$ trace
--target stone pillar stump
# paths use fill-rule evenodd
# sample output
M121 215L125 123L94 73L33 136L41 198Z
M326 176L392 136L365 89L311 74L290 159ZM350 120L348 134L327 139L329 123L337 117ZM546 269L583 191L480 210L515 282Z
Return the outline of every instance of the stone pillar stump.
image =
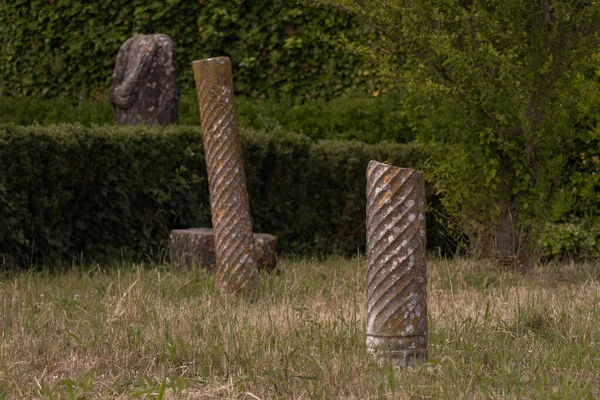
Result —
M428 352L426 256L425 207L425 181L422 173L410 169L394 167L371 160L367 169L367 255L368 263L366 285L367 304L366 311L367 348L380 363L389 361L398 366L412 366L426 361Z

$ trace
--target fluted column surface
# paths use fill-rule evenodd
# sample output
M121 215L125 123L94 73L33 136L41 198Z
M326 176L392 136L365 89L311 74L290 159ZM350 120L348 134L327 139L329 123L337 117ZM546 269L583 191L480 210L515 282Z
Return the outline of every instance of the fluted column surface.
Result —
M252 228L242 152L235 111L231 63L228 57L218 57L194 61L193 66L199 105L210 192L212 221L214 234L217 269L217 287L223 293L234 293L246 288L255 288L258 284L258 272L253 259L253 247Z
M366 284L367 302L367 348L380 361L389 360L400 366L412 366L427 360L427 307L425 247L426 243L425 226L425 187L423 174L410 169L399 168L374 161L370 161L367 170L367 250L368 264Z

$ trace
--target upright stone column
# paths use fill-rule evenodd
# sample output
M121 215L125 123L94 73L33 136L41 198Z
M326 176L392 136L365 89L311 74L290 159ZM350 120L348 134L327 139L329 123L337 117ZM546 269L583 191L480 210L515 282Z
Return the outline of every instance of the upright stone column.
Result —
M368 266L366 283L367 307L367 347L380 363L388 360L398 366L412 366L427 360L427 320L425 206L425 187L423 174L410 169L399 168L374 161L370 161L367 170L367 248Z
M217 286L221 293L232 293L247 289L255 289L258 284L258 273L253 257L253 238L241 143L237 126L233 93L232 70L229 57L218 57L194 61L193 66L199 105L203 135L203 141L208 174L217 268Z

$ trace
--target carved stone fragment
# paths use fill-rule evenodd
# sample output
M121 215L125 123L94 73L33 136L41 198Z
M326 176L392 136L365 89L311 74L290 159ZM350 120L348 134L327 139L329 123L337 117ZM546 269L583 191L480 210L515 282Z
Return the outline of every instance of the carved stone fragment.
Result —
M370 161L367 170L367 249L368 265L366 281L367 309L366 324L368 349L380 363L388 360L398 366L412 366L427 360L427 318L425 206L425 187L423 174L410 169L399 168L374 161Z
M116 61L110 97L111 102L115 108L115 124L120 125L135 125L141 123L152 125L167 125L177 123L178 119L179 93L179 82L173 42L167 35L161 34L137 35L130 38L120 47Z
M232 293L247 289L255 289L258 285L258 273L254 258L252 228L241 144L237 126L233 93L232 70L229 57L219 57L194 61L193 66L199 105L211 201L211 213L217 264L217 287L223 293Z
M216 258L214 246L214 239L213 230L209 228L191 228L171 231L170 238L170 245L171 263L178 268L190 268L196 266L200 266L209 269L215 269L216 265ZM258 233L253 233L254 249L254 259L259 270L264 269L268 271L274 270L277 265L277 238L273 235Z

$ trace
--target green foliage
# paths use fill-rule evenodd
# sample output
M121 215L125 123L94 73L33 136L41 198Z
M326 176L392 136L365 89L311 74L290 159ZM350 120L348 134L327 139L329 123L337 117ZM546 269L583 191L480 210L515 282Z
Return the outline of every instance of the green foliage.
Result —
M335 10L299 5L295 1L275 0L165 1L117 0L98 2L55 0L14 0L0 4L0 95L24 96L101 98L110 85L115 60L120 45L132 35L146 33L165 33L174 40L183 91L193 89L192 60L224 55L232 58L236 88L239 93L252 97L297 98L335 97L348 88L381 90L381 81L370 77L377 63L354 54L344 54L320 38L345 30L350 38L368 44L383 40L371 29L361 27L353 17Z
M239 124L243 127L249 127L263 131L278 131L283 130L303 133L313 139L327 139L358 140L373 144L385 139L402 143L410 141L415 137L406 111L411 105L402 95L384 95L377 97L369 97L356 93L327 101L323 99L298 104L290 101L259 100L242 97L236 99ZM29 125L36 123L43 125L62 123L78 123L87 126L95 124L114 124L114 114L112 106L106 101L97 101L83 100L80 106L63 99L15 98L0 97L0 121L22 125ZM195 95L190 93L182 96L179 111L179 120L181 124L200 125L197 101Z
M571 218L570 222L549 224L542 230L537 237L538 246L540 247L542 256L549 258L584 260L596 260L600 259L600 218L591 219L593 220Z
M600 82L582 77L581 81L576 87L578 100L575 115L576 134L570 146L566 148L563 155L565 159L563 172L554 195L555 199L549 214L551 220L539 232L537 240L543 256L549 257L577 259L600 259ZM597 70L596 77L600 74Z
M556 200L553 205L551 214L553 222L569 222L569 218L591 219L600 216L600 83L596 80L582 79L582 83L576 86L578 100L576 107L575 117L576 131L571 146L566 148L563 156L565 168L559 184L560 189L555 193ZM600 69L595 72L600 77Z
M63 98L58 98L47 100L35 97L28 97L16 98L0 96L0 122L18 125L30 125L34 124L49 125L61 123L75 123L87 126L95 125L114 124L114 110L111 104L107 101L93 101L88 99L84 100L79 104L75 104L67 99Z
M174 126L166 128L132 127L85 127L78 125L31 126L25 127L6 125L0 128L0 167L3 173L0 177L0 255L4 263L21 263L25 261L49 261L82 257L86 260L120 257L139 259L151 254L156 256L166 247L170 229L210 226L209 197L200 130L196 127ZM312 254L353 253L365 247L364 217L365 207L366 166L371 158L416 169L424 164L425 151L418 145L383 143L372 146L359 142L311 141L307 136L278 132L269 134L247 130L241 133L254 231L277 234L280 251ZM440 246L436 228L430 220L430 246Z
M371 98L355 94L340 97L329 101L319 100L298 104L286 102L263 101L256 103L245 100L238 103L239 119L241 124L263 130L272 130L280 127L290 131L301 132L314 139L357 140L373 144L386 140L401 143L413 141L415 134L407 111L412 105L407 97L397 94Z
M387 34L397 46L408 54L408 60L397 76L406 80L408 87L423 103L414 109L420 141L431 145L435 152L429 165L429 170L446 207L480 251L511 256L530 251L531 227L548 219L556 188L569 153L574 147L574 121L572 117L579 95L575 87L589 71L598 67L592 53L600 43L600 4L589 1L478 1L458 2L450 0L400 1L325 0L321 3L337 5L352 12ZM379 49L383 61L396 62L386 56L385 49Z

